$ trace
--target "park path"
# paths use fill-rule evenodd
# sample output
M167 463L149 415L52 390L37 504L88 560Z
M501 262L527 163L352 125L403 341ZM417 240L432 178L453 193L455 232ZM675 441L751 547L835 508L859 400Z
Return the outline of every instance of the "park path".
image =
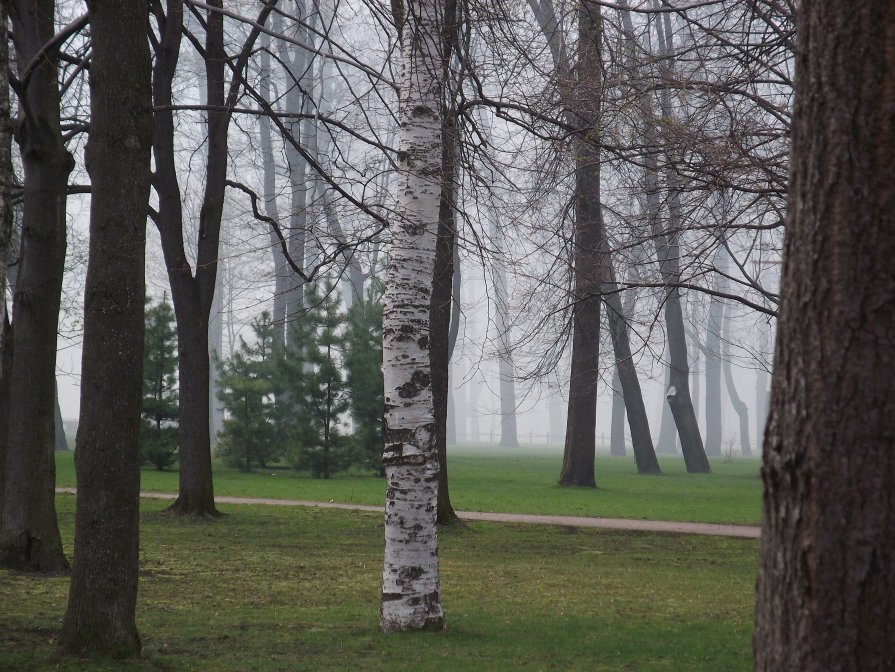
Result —
M578 528L588 528L671 533L756 539L760 537L760 528L753 526L613 518L552 515L457 511L461 520L551 525ZM304 500L216 496L215 501L219 504L267 505L276 506L297 506L372 512L382 512L383 506ZM178 496L174 493L150 492L140 492L142 498L165 500L173 500ZM56 488L57 493L76 494L75 488Z

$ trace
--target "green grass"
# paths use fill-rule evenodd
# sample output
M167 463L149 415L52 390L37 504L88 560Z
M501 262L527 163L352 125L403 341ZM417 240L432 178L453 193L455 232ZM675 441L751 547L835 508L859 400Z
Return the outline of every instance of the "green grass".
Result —
M563 456L557 451L527 447L513 451L494 448L457 447L449 452L450 493L453 505L458 510L613 517L759 525L761 508L761 485L758 460L712 461L713 473L708 475L687 475L681 457L659 458L664 473L659 476L638 476L632 458L597 457L597 489L563 488L556 485ZM372 475L344 475L328 480L314 479L281 469L242 473L215 462L215 494L248 497L288 498L380 505L384 500L384 481ZM177 471L160 472L144 467L141 486L144 491L177 492ZM75 487L72 453L57 453L57 482L59 486Z
M216 522L185 522L162 513L163 502L143 501L138 626L143 639L144 657L137 662L97 664L58 658L55 646L66 601L67 578L39 578L0 570L0 670L46 672L53 670L215 671L334 670L521 670L746 671L752 668L750 641L757 546L756 541L533 526L478 524L446 531L441 535L442 591L448 627L446 632L383 636L377 632L383 532L379 514L256 506L222 506L228 516ZM58 497L60 523L67 552L71 553L74 496Z

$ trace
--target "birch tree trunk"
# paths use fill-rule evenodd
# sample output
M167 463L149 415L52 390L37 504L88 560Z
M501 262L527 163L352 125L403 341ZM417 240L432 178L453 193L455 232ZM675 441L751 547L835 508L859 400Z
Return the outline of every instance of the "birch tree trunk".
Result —
M88 0L92 45L90 77L91 129L86 150L91 181L90 248L86 284L80 419L77 442L76 469L78 486L75 522L75 546L69 597L60 641L63 651L85 655L131 656L140 653L140 643L135 621L138 576L140 459L139 452L143 372L145 235L149 198L152 131L151 64L148 41L149 11L147 0Z
M444 112L441 84L439 80L443 10L440 0L410 0L395 18L402 36L402 69L400 95L398 151L398 194L384 298L383 363L385 389L385 447L383 461L386 470L385 551L379 627L385 632L443 628L444 619L440 596L436 515L439 466L434 441L434 413L431 378L429 319L442 184L442 136Z
M772 672L781 670L859 672L891 670L895 645L895 424L895 349L891 346L895 325L895 123L895 4L885 0L817 0L799 3L792 157L781 297L771 395L771 414L766 431L762 474L765 487L754 638L755 670Z

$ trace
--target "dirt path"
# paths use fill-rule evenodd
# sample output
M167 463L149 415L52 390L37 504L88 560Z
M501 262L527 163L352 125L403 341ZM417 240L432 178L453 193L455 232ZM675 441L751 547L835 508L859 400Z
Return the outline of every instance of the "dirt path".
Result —
M580 528L593 528L717 536L756 539L760 537L760 528L751 526L613 518L485 512L470 512L458 511L457 514L462 520L553 525ZM217 496L214 501L219 504L239 504L283 506L297 506L373 512L382 512L381 506L287 499L278 499ZM140 496L148 499L171 500L177 498L175 493L141 492ZM73 488L56 488L57 493L73 494L77 491Z

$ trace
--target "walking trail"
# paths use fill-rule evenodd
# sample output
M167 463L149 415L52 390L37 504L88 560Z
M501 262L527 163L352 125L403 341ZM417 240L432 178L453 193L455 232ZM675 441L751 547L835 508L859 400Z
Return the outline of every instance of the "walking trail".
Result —
M760 537L760 528L753 526L615 518L485 512L458 511L457 514L461 520L552 525L579 528L590 528L719 536L756 539ZM382 512L382 506L303 500L216 496L215 501L219 504L237 504L283 506L297 506L373 512ZM142 498L165 500L177 499L176 493L140 492ZM57 493L76 494L75 488L56 488Z

